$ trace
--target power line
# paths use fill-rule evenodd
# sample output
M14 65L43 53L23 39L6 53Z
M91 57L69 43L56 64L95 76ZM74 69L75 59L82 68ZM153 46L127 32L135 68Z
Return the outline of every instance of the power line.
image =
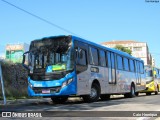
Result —
M64 31L72 34L75 35L80 36L71 31L62 27L51 22L50 21L43 18L28 11L13 4L5 0L0 0L11 6L16 8L17 9L22 11L38 19L51 25Z

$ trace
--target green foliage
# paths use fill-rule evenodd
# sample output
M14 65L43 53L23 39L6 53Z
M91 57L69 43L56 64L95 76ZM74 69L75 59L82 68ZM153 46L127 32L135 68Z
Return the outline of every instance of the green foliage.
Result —
M114 48L127 53L131 55L132 53L133 52L129 49L124 47L125 46L120 45L116 45Z

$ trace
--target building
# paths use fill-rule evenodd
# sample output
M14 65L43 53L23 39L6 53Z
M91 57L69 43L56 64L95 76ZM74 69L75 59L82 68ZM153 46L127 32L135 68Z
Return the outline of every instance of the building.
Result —
M130 49L132 52L132 56L139 58L143 60L145 65L152 65L153 61L152 61L153 59L150 53L149 54L149 49L147 43L145 42L139 42L131 40L127 40L129 41L111 41L102 43L102 45L112 48L113 48L117 45L121 45L126 48ZM154 63L155 65L155 60Z
M152 66L155 66L155 60L156 59L152 58Z
M0 46L0 61L4 60L5 58L5 46L1 45Z
M5 59L13 62L14 63L22 63L23 55L23 53L29 50L29 45L25 43L23 44L7 44L6 46Z
M2 53L0 53L0 61L5 59L5 55Z

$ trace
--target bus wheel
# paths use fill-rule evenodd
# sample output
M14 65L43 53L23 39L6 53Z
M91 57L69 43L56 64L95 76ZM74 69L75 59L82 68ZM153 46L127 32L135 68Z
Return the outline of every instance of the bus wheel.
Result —
M99 85L98 85L94 83L93 84L91 90L91 91L90 95L87 95L83 96L84 103L85 102L90 102L88 103L92 102L96 102L99 98L100 96L100 89Z
M155 92L155 95L158 95L159 87L158 89L158 85L157 88Z
M138 96L140 94L137 92L135 92L135 95Z
M146 95L151 95L151 92L147 92Z
M59 97L51 97L51 98L54 103L63 103L67 101L68 100L68 96L63 96Z
M101 100L109 100L110 98L110 94L104 94L100 96Z
M124 94L124 97L127 98L132 98L136 96L134 84L131 85L130 93L128 93Z

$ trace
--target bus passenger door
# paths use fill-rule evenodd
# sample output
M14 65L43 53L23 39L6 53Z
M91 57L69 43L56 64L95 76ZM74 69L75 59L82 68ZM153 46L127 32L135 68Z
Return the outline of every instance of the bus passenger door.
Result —
M112 78L110 82L110 83L115 84L116 84L116 73L115 60L115 54L113 53L111 53L111 71L112 77L110 78Z
M107 92L112 93L114 90L113 85L110 84L116 84L116 76L115 61L115 57L114 53L112 53L108 51L107 52L107 61L108 65L107 63L108 67L108 82L109 84L108 85Z
M136 85L140 85L141 81L140 66L138 61L135 61L136 74Z
M75 42L75 52L76 66L77 82L77 93L78 95L87 94L89 93L89 79L90 75L89 77L90 74L88 72L88 63L87 59L88 49L88 45L84 43L76 41Z

